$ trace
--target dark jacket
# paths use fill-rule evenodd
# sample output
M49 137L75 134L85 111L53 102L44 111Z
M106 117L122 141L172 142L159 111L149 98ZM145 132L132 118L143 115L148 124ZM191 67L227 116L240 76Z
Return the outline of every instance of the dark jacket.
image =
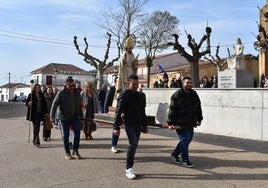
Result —
M202 114L201 103L196 91L192 90L192 89L187 93L181 88L172 95L168 114L168 118L167 123L170 125L176 125L184 127L182 128L191 127L196 127L196 121L201 122L203 118Z
M64 120L69 120L71 116L69 109L70 109L70 97L71 97L70 93L66 87L64 87L64 89L58 92L52 104L50 113L50 117L55 118L56 111L58 106L59 106L59 119ZM75 97L75 109L76 115L78 119L83 117L81 102L81 96L79 90L75 89L74 91Z
M98 99L101 106L104 106L105 99L107 90L101 89L99 95Z
M104 112L107 113L109 112L109 106L112 106L113 101L116 89L115 86L111 86L109 90L107 91L104 104Z
M120 125L124 124L126 126L139 126L143 128L146 127L146 116L145 111L146 103L145 94L143 94L137 91L132 91L128 89L127 89L120 94L118 98L116 110L115 115L115 121L113 126L115 130L119 130L120 129Z
M47 92L44 94L47 106L48 112L50 112L51 106L55 97L55 94L53 93L52 92L50 97Z
M35 122L35 121L37 117L37 98L35 94L30 93L27 98L26 101L26 106L28 107L27 111L27 115L26 119L31 121ZM42 94L40 91L39 95L41 100L40 119L42 121L44 121L45 115L46 114L48 113L46 102L43 92ZM32 105L33 106L29 107L28 104L32 99Z

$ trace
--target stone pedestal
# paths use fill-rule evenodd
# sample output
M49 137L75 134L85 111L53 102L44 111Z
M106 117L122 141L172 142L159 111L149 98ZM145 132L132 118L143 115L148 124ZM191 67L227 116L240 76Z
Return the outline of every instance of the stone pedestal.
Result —
M242 70L230 69L232 70L228 70L220 71L218 73L218 88L224 89L235 88L253 88L254 86L254 76L253 71L246 70Z

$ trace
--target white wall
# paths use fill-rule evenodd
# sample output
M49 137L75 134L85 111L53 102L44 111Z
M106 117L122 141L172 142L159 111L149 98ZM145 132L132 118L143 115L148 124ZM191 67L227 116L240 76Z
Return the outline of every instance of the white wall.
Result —
M268 113L268 90L262 89L196 89L201 101L204 119L201 126L196 129L196 132L198 132L242 138L268 141L268 118L266 118ZM162 124L166 121L170 98L177 89L157 89L143 89L146 96L147 103L146 110L146 114L156 116L156 122Z

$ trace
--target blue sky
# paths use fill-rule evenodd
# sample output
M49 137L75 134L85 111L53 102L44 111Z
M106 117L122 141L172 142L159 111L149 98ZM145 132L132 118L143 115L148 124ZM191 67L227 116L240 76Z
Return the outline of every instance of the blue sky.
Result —
M35 0L0 0L0 16L1 20L0 25L0 85L8 83L8 73L11 72L11 82L22 82L28 84L30 72L47 64L52 63L60 63L73 64L86 70L94 69L83 61L83 57L78 55L73 43L73 36L77 35L79 43L83 45L83 38L86 37L90 46L89 52L100 59L103 59L105 49L107 40L103 37L106 32L98 27L96 23L102 18L101 11L110 8L118 11L118 0L43 0L39 1ZM212 29L211 40L212 52L215 56L215 46L221 44L220 53L221 57L227 57L227 46L232 51L232 46L236 43L236 39L240 37L245 47L244 53L258 54L253 47L253 43L258 32L256 21L259 21L259 11L257 6L263 7L267 1L263 0L256 1L252 0L190 0L186 1L178 0L150 0L144 7L145 13L151 13L157 10L168 11L179 20L178 28L180 32L179 42L187 48L185 28L198 42L204 33L207 22ZM134 54L141 53L140 58L144 58L142 49L134 49ZM117 54L115 48L111 50L110 59L114 58ZM165 53L173 52L172 48L168 48Z

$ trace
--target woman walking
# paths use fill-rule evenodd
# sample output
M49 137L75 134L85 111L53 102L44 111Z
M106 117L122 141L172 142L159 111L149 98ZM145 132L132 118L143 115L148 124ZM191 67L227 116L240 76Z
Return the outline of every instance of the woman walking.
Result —
M40 124L42 120L44 122L46 114L48 117L48 112L46 102L44 95L41 91L41 88L39 84L35 84L32 91L28 96L28 97L26 101L26 106L28 107L27 116L27 120L32 121L33 125L33 142L34 146L39 147L40 145L39 133L40 131Z
M94 121L94 113L98 112L97 104L98 102L98 98L97 93L96 95L92 86L92 83L88 82L87 81L84 85L84 88L81 94L82 98L82 107L84 118L88 119L90 121L82 121L83 129L83 130L85 134L85 139L88 140L93 140L92 133L92 132L96 131L96 125Z
M48 112L50 112L51 106L53 101L55 97L55 94L54 94L51 86L48 86L47 89L46 93L44 94L47 106ZM51 129L47 129L47 127L45 126L47 122L46 121L50 121L49 118L46 118L45 123L44 121L43 128L43 140L46 141L50 140L51 138Z

